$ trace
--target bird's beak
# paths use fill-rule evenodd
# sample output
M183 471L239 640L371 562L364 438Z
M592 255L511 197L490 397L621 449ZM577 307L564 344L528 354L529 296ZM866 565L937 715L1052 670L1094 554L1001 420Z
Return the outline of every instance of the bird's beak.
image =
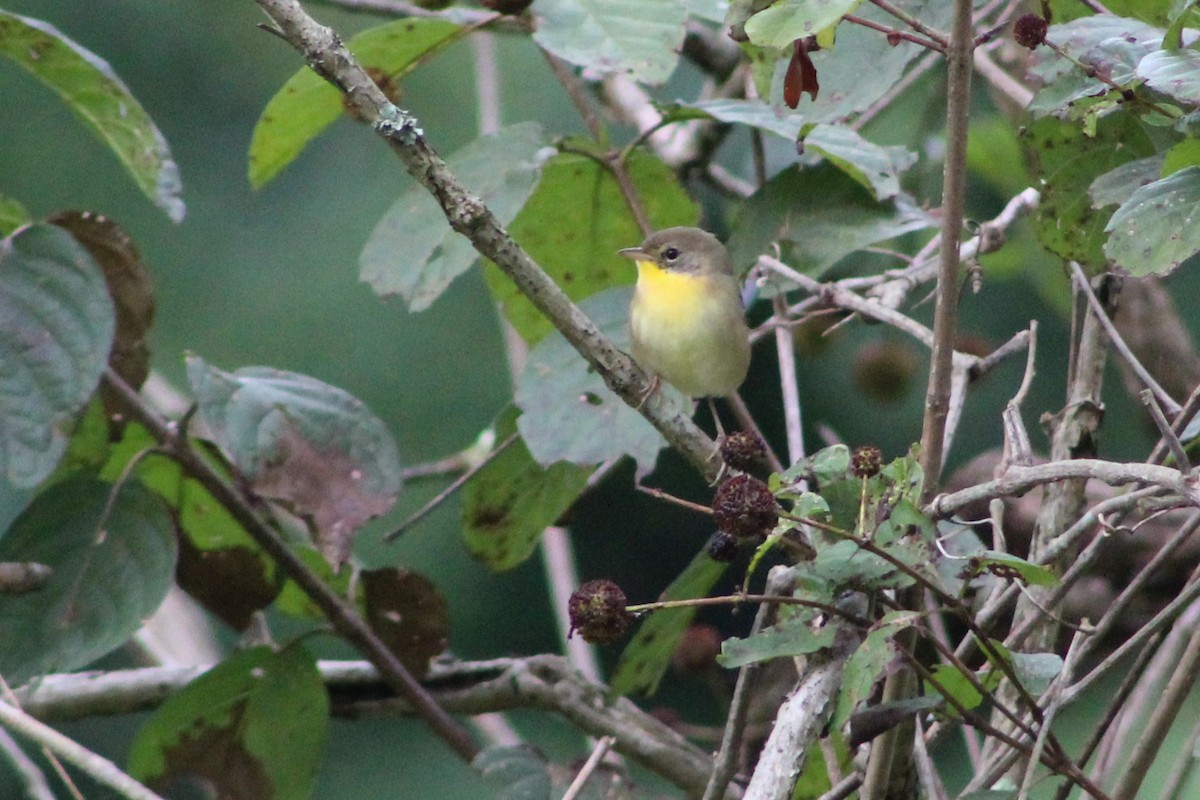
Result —
M641 261L651 261L653 260L647 252L640 247L634 247L630 248L625 248L617 251L619 255L628 258Z

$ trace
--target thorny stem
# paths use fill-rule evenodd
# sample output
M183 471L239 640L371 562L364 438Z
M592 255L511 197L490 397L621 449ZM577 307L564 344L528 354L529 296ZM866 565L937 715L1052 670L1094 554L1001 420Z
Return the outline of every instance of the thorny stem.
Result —
M305 564L272 528L262 520L251 501L194 450L186 439L179 436L175 428L146 404L139 394L109 367L104 376L104 384L120 395L134 417L146 428L159 444L170 449L176 462L202 485L242 525L255 541L322 611L339 634L374 664L387 684L414 707L419 716L465 761L471 762L480 750L467 729L441 708L395 655L376 635L358 613Z

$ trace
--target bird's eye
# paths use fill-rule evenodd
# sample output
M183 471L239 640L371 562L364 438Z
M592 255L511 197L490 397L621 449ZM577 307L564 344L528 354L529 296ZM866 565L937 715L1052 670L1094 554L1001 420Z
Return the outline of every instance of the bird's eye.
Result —
M672 261L676 260L680 256L680 252L677 248L673 247L668 247L663 253L664 258L668 261Z

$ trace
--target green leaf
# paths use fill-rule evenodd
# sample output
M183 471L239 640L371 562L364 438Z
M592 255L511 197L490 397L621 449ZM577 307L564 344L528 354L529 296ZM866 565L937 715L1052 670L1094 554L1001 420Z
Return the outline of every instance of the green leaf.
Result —
M842 16L852 11L862 0L781 0L768 8L750 17L745 24L745 30L751 42L759 46L780 48L789 45L796 39L812 36L839 22Z
M621 655L610 684L613 693L620 695L653 695L669 665L677 644L696 614L696 607L655 610L642 624ZM680 575L676 577L660 596L662 600L692 599L706 596L725 571L727 564L713 560L703 551L698 553Z
M1062 658L1054 653L1012 653L1012 661L1015 672L1018 678L1028 691L1035 696L1042 694L1062 671L1064 663Z
M723 24L729 5L728 0L683 0L684 6L688 13L696 18L719 24Z
M899 175L917 161L916 154L901 147L883 147L868 141L852 129L839 125L819 124L803 136L803 142L806 149L818 152L858 183L872 192L876 200L885 200L894 197L900 193Z
M0 469L9 482L20 488L33 487L51 473L66 449L74 415L83 408L97 386L106 363L115 331L114 311L101 270L86 250L61 228L48 225L33 225L0 242L0 364L4 364L3 390L0 394Z
M1192 166L1140 188L1113 214L1105 229L1111 235L1104 249L1105 254L1117 265L1135 276L1166 275L1200 250L1200 167Z
M19 227L31 223L32 219L28 212L20 202L14 199L0 195L0 236L8 236Z
M0 595L0 669L6 680L15 686L44 673L79 669L123 644L160 605L173 580L176 551L174 532L168 515L160 500L135 481L119 488L82 475L57 483L32 501L0 541L0 561L37 562L51 567L53 575L41 591L19 596Z
M472 762L472 766L491 784L498 786L496 800L549 800L553 786L546 759L534 748L527 746L515 746L493 745L482 750Z
M860 548L854 541L842 540L821 549L814 560L800 566L801 570L840 586L852 586L862 590L878 588L899 588L913 584L913 579L883 558ZM915 561L919 556L913 551L900 559L905 562ZM901 546L887 548L890 554L900 557L903 550Z
M1034 564L1011 554L986 549L982 554L970 558L970 571L975 574L989 572L1001 578L1017 577L1026 584L1044 587L1055 587L1061 582L1053 571L1044 566Z
M1200 105L1200 53L1190 49L1183 49L1175 52L1160 50L1149 53L1137 64L1137 75L1146 81L1146 85L1188 106Z
M749 266L776 241L783 245L784 260L799 271L817 277L857 250L922 229L936 227L936 220L904 196L898 196L888 203L879 203L860 185L838 169L828 164L809 169L787 168L774 177L744 204L735 224L728 245L736 266ZM821 186L821 192L812 191L813 186Z
M1177 143L1169 149L1161 161L1161 174L1154 177L1167 177L1176 172L1190 166L1200 166L1200 139L1186 139ZM1144 182L1148 183L1152 181L1153 177ZM1118 202L1124 202L1127 197Z
M463 534L469 551L494 571L504 571L520 565L534 552L544 529L558 520L584 489L592 469L561 462L542 467L534 460L524 442L518 438L512 445L482 468L464 489ZM501 412L495 426L498 441L503 441L516 430L518 410L511 406Z
M297 157L307 144L344 113L341 93L309 68L304 68L293 75L267 104L255 126L249 152L249 181L254 188L261 188ZM443 20L410 17L368 29L351 38L347 44L361 64L397 80L413 71L422 63L465 34L468 30Z
M1162 31L1131 19L1108 15L1095 15L1052 26L1048 29L1047 38L1071 57L1094 70L1091 74L1071 61L1051 53L1045 48L1038 50L1040 59L1030 71L1043 85L1031 102L1029 110L1036 117L1063 111L1084 98L1105 95L1111 91L1110 86L1094 76L1103 74L1118 85L1125 85L1133 81L1139 61L1158 47L1162 37Z
M292 645L277 653L265 645L238 653L202 675L167 701L141 729L131 747L129 773L160 791L174 782L187 783L189 779L223 797L252 797L267 800L306 800L313 790L327 732L329 700L313 657L300 645Z
M1039 176L1043 182L1041 202L1034 216L1036 233L1042 245L1061 258L1078 261L1093 272L1106 268L1108 260L1103 250L1108 213L1092 207L1087 190L1098 177L1128 162L1151 155L1155 151L1138 122L1129 114L1112 114L1100 120L1095 137L1086 136L1076 125L1049 117L1036 121L1025 130L1024 137Z
M716 99L682 104L685 108L697 110L714 119L731 124L743 124L776 134L790 141L797 140L805 125L805 118L798 114L781 114L778 109L760 100Z
M633 4L620 0L536 0L531 8L537 21L533 40L551 53L571 63L599 73L622 73L639 82L654 85L665 82L674 70L684 38L685 8L676 0L641 0Z
M926 681L927 694L940 694L965 709L975 709L983 702L984 696L967 677L957 668L949 664L937 664L932 669L934 681ZM989 671L984 674L984 680L990 680L993 690L998 682L999 672ZM957 708L952 704L947 708L947 712L957 712ZM981 681L986 689L988 683Z
M630 261L617 255L617 250L639 244L643 237L612 174L594 159L576 154L561 154L545 164L536 190L509 227L509 232L546 271L572 300L577 302L601 290L634 282L635 272ZM681 188L669 167L652 156L637 150L625 163L635 190L654 228L695 225L700 217L697 206ZM503 304L505 315L527 342L537 342L554 329L506 276L490 265L484 274L495 298Z
M105 60L71 40L49 23L0 11L0 55L7 57L53 90L115 154L130 174L141 191L161 208L173 222L182 222L186 209L180 195L182 190L178 170L163 136L148 114Z
M368 520L391 509L401 489L400 462L389 428L360 401L343 390L302 374L262 367L247 367L228 374L193 356L187 359L187 373L202 417L212 438L257 494L288 503L295 512L312 520L320 549L333 564L342 564L349 555L355 532Z
M1162 155L1156 155L1123 164L1095 178L1087 190L1094 209L1100 209L1110 205L1119 205L1125 203L1139 187L1146 185L1158 179L1163 168L1164 159Z
M516 424L533 460L546 467L562 461L580 465L595 465L627 455L635 460L640 474L647 474L653 469L659 450L666 444L660 433L639 413L614 394L563 336L557 333L538 344L530 353L523 371L517 380L514 401L523 413ZM624 287L603 292L584 301L580 307L618 347L628 350L627 320L631 291ZM676 390L664 384L659 391L664 393L666 401L679 405L686 402Z
M778 657L788 657L810 654L832 646L838 627L835 620L814 628L813 613L802 613L792 615L784 621L763 630L758 634L744 638L732 638L723 642L718 662L723 668L730 669Z
M831 728L840 729L854 711L857 705L871 695L872 688L894 656L891 640L895 635L918 619L920 615L915 612L895 611L888 613L868 634L846 663L843 674L842 687L831 723Z
M480 259L470 241L449 227L441 207L423 186L414 185L384 214L366 243L360 258L360 276L379 296L401 295L412 312L428 308L454 280ZM447 167L488 206L501 226L509 225L534 191L542 164L553 152L540 125L530 122L510 126L493 135L479 138L447 159Z

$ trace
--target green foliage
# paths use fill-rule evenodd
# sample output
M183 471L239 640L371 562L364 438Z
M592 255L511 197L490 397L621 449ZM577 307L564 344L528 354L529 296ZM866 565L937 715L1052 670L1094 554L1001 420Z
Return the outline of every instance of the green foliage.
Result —
M742 639L736 638L727 639L723 644L719 662L726 670L779 657L791 657L809 654L830 647L833 643L838 627L836 623L823 624L815 619L816 613L802 612L790 615L783 621L762 631L754 636Z
M231 657L190 683L183 691L169 699L141 729L129 754L129 773L159 790L177 781L194 780L212 787L221 796L256 797L265 800L305 800L312 792L328 725L329 700L313 657L300 645L292 645L277 652L263 645Z
M468 549L496 572L508 570L524 562L534 551L545 528L553 524L570 506L586 485L592 469L561 462L542 467L532 457L523 440L519 439L483 467L464 490L463 533ZM518 410L510 406L503 411L494 425L498 440L503 441L516 431Z
M1190 166L1153 183L1138 188L1112 216L1104 230L1111 234L1104 248L1105 254L1117 265L1133 275L1166 274L1200 251L1200 167Z
M381 297L399 293L413 312L428 308L456 278L480 260L470 242L445 225L444 211L422 185L414 185L393 205L375 227L362 252L360 277ZM487 205L501 225L508 225L528 201L538 182L542 164L553 153L538 123L522 123L504 129L492 136L479 138L448 158L447 165Z
M296 158L310 142L346 111L339 91L306 66L294 74L268 103L254 129L249 151L249 181L254 188L261 188ZM363 65L396 82L466 33L466 29L445 21L425 19L403 19L369 29L350 39L347 45Z
M796 39L813 36L838 23L843 15L854 10L862 0L780 0L747 19L745 23L745 32L754 44L765 47L784 47Z
M0 363L4 363L4 391L0 393L0 469L12 485L27 488L36 486L51 473L66 450L74 415L84 407L100 380L114 336L115 317L102 272L87 251L57 226L33 225L0 242Z
M50 24L0 10L0 54L27 71L54 91L116 155L142 192L159 206L173 222L181 222L185 214L178 169L161 132L141 105L105 60L71 40Z
M28 212L20 202L12 198L0 195L0 236L8 236L21 226L29 224L32 220Z
M869 697L875 682L881 678L884 670L896 655L891 642L897 634L914 623L920 616L914 612L894 611L885 615L867 635L847 661L844 669L842 686L831 724L839 729L847 721L858 705Z
M12 686L49 672L77 670L124 644L161 602L171 584L175 566L176 550L173 526L161 501L135 481L118 486L81 475L57 483L34 500L0 541L0 561L32 562L46 565L54 572L42 590L22 595L0 595L0 636L6 644L0 651L0 672Z

